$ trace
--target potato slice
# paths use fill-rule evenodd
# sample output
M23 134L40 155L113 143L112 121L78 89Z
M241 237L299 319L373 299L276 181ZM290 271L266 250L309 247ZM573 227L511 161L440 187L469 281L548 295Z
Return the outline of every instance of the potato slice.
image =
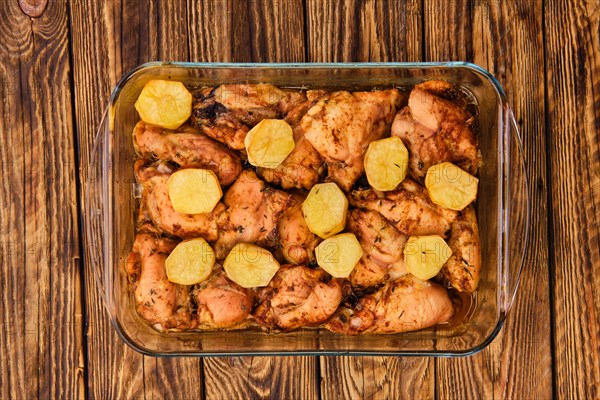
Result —
M351 233L345 233L330 237L319 244L315 250L318 265L332 276L338 278L347 278L355 267L363 254L363 250L355 235Z
M335 183L331 182L329 183L315 184L302 204L302 212L305 220L310 231L324 239L342 231L345 227L348 208L348 201L345 195Z
M192 285L203 281L208 278L215 263L215 255L210 245L203 238L198 238L180 242L173 250L166 260L165 265L168 280L175 283L185 285Z
M135 108L139 112L141 119L145 122L168 129L176 129L188 120L191 115L192 109L192 95L181 82L161 80L151 80L143 88L135 104Z
M444 162L433 166L428 169L425 180L425 185L433 202L441 206L452 210L461 211L473 201L477 198L478 179L472 175L455 165L449 162Z
M212 171L203 169L191 169L182 169L172 174L167 181L168 193L174 209L178 212L188 214L210 213L222 197L222 190L217 177Z
M402 181L406 177L409 156L408 151L401 139L397 137L390 137L383 139L371 142L364 156L364 165L368 183L375 189L382 191L387 191L394 190Z
M267 250L255 245L246 243L238 243L232 249L224 261L224 268L228 278L244 288L262 287L267 286L278 270L280 266L271 253Z
M404 247L404 260L407 271L418 278L424 280L430 279L437 275L452 254L452 250L448 245L443 238L437 235L431 235L429 236L413 236L409 238Z
M295 145L292 128L286 121L278 119L265 119L260 122L248 132L245 138L245 146L250 164L254 166L268 168L276 168L284 161L294 148Z

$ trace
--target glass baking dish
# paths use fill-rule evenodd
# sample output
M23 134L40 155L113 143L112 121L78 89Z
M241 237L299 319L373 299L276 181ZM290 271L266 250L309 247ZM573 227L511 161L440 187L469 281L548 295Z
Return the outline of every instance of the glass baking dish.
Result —
M130 346L141 353L154 356L273 355L307 354L460 356L473 354L488 345L498 333L514 301L528 240L530 204L524 157L517 126L503 90L495 78L482 68L468 63L251 64L219 64L154 62L142 65L125 75L114 89L106 112L97 133L85 188L84 213L86 260L93 271L111 320L120 337ZM131 249L135 233L134 208L138 190L133 173L134 151L130 134L138 119L134 104L145 83L150 79L176 79L192 86L213 85L224 83L253 83L266 82L289 88L320 88L358 90L395 86L407 87L428 79L443 79L455 84L471 98L478 115L478 137L484 163L480 171L479 197L476 206L480 231L483 263L480 286L473 300L469 318L459 324L439 326L416 332L388 335L345 336L318 329L304 329L287 333L266 333L257 328L234 331L163 333L154 330L138 316L129 292L124 263Z

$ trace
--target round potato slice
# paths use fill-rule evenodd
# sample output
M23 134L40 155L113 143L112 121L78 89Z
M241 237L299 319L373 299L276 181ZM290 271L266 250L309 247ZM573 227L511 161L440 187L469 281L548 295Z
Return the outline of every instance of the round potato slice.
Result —
M267 286L278 270L280 266L273 256L269 251L258 246L246 243L238 243L232 249L224 261L224 268L228 278L244 288L262 287Z
M174 209L178 212L188 214L210 213L222 197L222 190L217 177L212 171L203 169L193 169L182 169L172 174L169 178L167 182L169 197Z
M315 250L318 265L332 276L338 278L344 278L348 277L362 256L363 250L355 235L351 233L345 233L330 237L319 244Z
M452 254L452 251L443 238L437 235L432 235L428 236L411 236L406 243L403 251L405 264L407 271L421 280L427 280L436 276Z
M254 166L268 168L276 168L284 161L294 148L295 145L292 128L286 121L278 119L265 119L260 122L248 132L245 138L245 146L250 164Z
M401 139L397 137L390 137L383 139L371 142L364 156L364 165L368 183L375 189L382 191L387 191L394 190L402 181L406 177L409 156L408 151Z
M176 129L188 120L191 115L192 109L192 95L181 82L161 80L151 80L143 88L135 104L135 107L143 121L153 125L156 125L168 129Z
M185 285L192 285L203 281L208 278L215 263L215 255L210 245L202 237L181 242L174 249L165 261L165 266L168 280L174 283Z
M478 179L472 175L455 165L449 162L444 162L433 166L428 169L425 180L425 185L433 202L441 206L452 210L461 211L473 201L477 198Z
M345 195L339 187L334 182L329 183L315 184L302 204L302 212L307 225L310 231L324 239L342 231L345 227L348 208L348 201Z

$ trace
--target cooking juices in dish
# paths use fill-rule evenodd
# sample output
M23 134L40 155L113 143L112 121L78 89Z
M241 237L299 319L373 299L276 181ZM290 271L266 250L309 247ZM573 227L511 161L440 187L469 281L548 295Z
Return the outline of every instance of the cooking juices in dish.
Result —
M304 327L318 327L345 334L410 332L465 317L471 294L477 290L481 265L478 225L472 203L477 198L477 172L481 159L474 130L475 116L469 112L459 92L445 81L427 81L406 90L390 89L357 92L320 90L292 91L265 84L231 84L193 90L191 110L185 86L150 82L135 105L143 119L133 130L136 181L142 186L136 238L126 266L138 314L157 330L234 329L255 325L271 330L287 331Z

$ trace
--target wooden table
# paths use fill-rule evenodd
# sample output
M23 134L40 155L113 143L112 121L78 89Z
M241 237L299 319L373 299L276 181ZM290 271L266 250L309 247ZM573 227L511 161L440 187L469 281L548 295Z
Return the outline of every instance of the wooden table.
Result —
M104 399L145 398L378 398L600 398L600 2L544 0L419 0L339 1L294 0L264 1L58 0L7 0L0 2L0 142L0 260L2 267L0 274L0 399L49 397ZM90 267L82 262L83 246L79 210L94 133L113 87L123 73L148 60L290 62L471 60L494 73L506 90L523 135L533 202L531 240L517 302L500 335L488 348L473 357L453 359L379 357L252 357L156 359L136 353L119 340L101 303Z

